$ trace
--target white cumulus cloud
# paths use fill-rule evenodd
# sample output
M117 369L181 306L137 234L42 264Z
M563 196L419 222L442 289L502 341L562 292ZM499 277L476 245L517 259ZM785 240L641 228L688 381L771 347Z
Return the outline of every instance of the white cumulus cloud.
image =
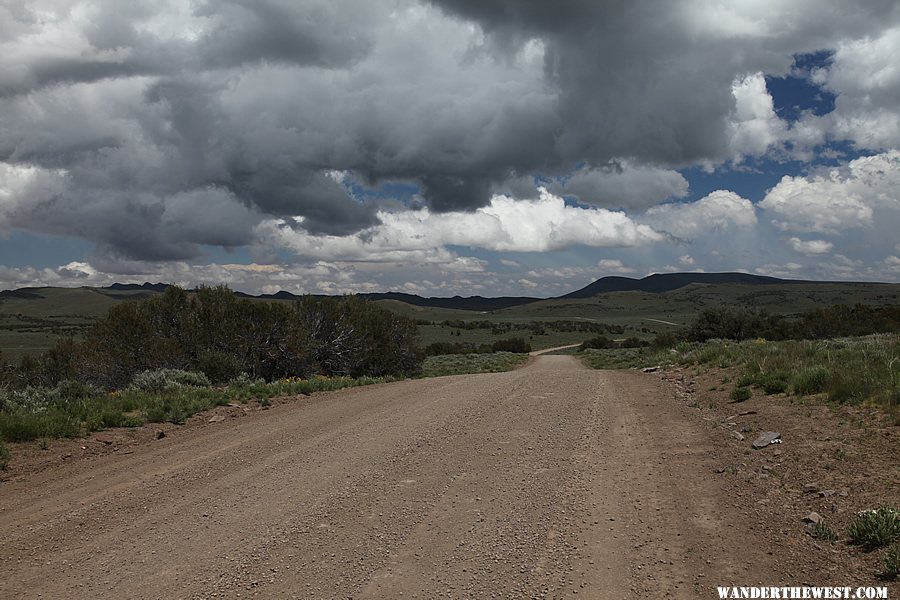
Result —
M779 143L784 138L788 125L775 114L773 99L767 90L764 73L759 72L737 79L732 86L732 93L735 99L735 110L729 128L731 148L738 160L747 155L763 155L771 147Z
M731 191L718 190L692 203L670 203L648 209L641 220L659 231L667 232L679 238L694 239L716 232L720 232L734 227L747 228L757 224L756 212L752 202Z
M796 237L791 237L788 241L795 252L807 255L816 255L827 254L833 247L833 243L823 240L802 240Z
M577 245L596 247L629 247L660 241L664 237L649 226L637 223L623 212L567 206L562 198L551 194L542 188L538 199L518 200L505 196L495 196L489 205L472 212L434 213L427 209L378 213L381 223L351 236L313 235L299 228L289 227L282 221L267 220L257 228L260 236L269 244L289 249L301 256L348 260L378 261L382 260L447 261L446 245L465 246L497 251L538 252L562 249Z
M875 210L882 209L894 212L900 209L900 151L891 150L885 153L855 159L844 169L833 169L826 174L793 177L785 176L765 197L759 204L766 214L771 215L774 224L782 230L834 233L850 228L872 225Z

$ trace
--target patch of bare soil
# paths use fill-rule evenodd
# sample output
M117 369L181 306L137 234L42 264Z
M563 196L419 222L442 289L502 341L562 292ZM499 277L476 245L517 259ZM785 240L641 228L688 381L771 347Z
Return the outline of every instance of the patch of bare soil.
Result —
M900 429L878 408L829 404L824 396L802 398L785 394L767 395L757 389L749 400L736 403L729 398L738 374L734 369L676 368L654 374L669 385L674 399L693 410L696 421L704 423L710 438L715 441L715 476L730 489L736 507L755 520L754 531L765 534L767 550L792 572L794 579L814 585L888 586L891 597L900 596L900 584L878 578L883 569L883 551L868 552L848 542L848 524L859 511L885 506L900 507ZM839 537L834 543L814 538L805 518L816 512ZM779 432L781 441L757 450L751 445L763 432Z

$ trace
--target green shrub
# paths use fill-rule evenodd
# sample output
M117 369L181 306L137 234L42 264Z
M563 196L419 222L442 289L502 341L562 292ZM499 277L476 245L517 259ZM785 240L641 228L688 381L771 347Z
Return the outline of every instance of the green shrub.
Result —
M650 343L653 347L658 349L663 348L670 348L675 346L679 340L677 334L670 332L663 333L660 333L655 336Z
M866 510L857 514L850 523L848 531L851 543L857 544L870 549L880 548L888 545L895 541L900 540L900 512L891 507L883 507L873 510Z
M783 393L787 391L788 387L789 374L784 371L774 371L765 374L760 378L759 385L765 393L770 395L772 394Z
M56 387L58 394L61 399L72 400L78 400L97 397L103 392L91 384L85 382L73 380L62 380Z
M76 437L82 434L81 418L58 407L54 407L48 410L40 412L30 412L18 411L14 412L0 411L0 437L11 442L21 442L34 440L43 437L53 438L68 437Z
M815 365L803 369L796 373L791 379L791 383L794 393L800 395L806 395L824 392L827 388L831 379L831 371L828 367L820 365Z
M0 470L6 471L10 457L10 453L3 440L0 440Z
M758 374L753 374L745 373L739 377L735 383L736 387L747 387L752 386L757 384L758 378Z
M736 384L738 387L753 386L761 389L767 394L773 394L785 392L788 388L788 382L790 378L790 374L784 370L773 370L775 371L755 372L746 373L740 377Z
M812 536L822 541L833 542L837 540L837 535L825 522L819 522L814 525L812 529Z
M174 389L181 386L169 377L169 369L160 369L158 370L146 370L135 375L129 386L129 390L141 391L149 393L158 393Z
M144 371L136 375L130 384L129 389L151 393L158 393L175 390L183 386L200 387L208 387L210 382L206 375L202 373L191 372L178 369L159 369Z
M233 354L226 352L211 350L206 350L198 356L195 366L197 370L205 375L212 382L217 384L226 382L238 376L242 371L242 367L238 358Z
M645 341L633 336L631 336L619 342L618 347L623 348L639 348L643 347L650 346L650 342Z
M865 376L861 373L845 369L834 374L828 387L828 394L829 400L839 403L860 403L881 391L878 382Z
M884 565L884 571L882 574L885 578L894 579L900 574L900 542L896 542L889 546L885 554L883 563Z
M615 342L604 336L598 336L582 342L582 343L579 347L579 351L583 351L589 349L605 349L616 348L618 347Z
M204 373L198 372L175 370L170 376L180 385L194 387L209 387L211 384L209 379Z
M34 387L30 386L22 389L0 391L0 410L10 413L16 412L37 413L44 412L50 407L56 404L59 399L59 393L56 388Z
M719 339L742 340L762 337L767 338L772 338L779 322L779 318L757 309L731 306L707 309L703 310L689 327L684 332L685 339L692 341L706 341L712 339Z
M532 349L531 345L521 337L516 337L503 340L499 340L492 343L491 348L493 352L529 353Z
M737 387L731 392L730 397L734 402L742 402L747 400L751 398L752 394L751 390L747 387Z
M718 344L710 344L694 354L694 361L699 364L712 364L721 362L723 358L724 347Z

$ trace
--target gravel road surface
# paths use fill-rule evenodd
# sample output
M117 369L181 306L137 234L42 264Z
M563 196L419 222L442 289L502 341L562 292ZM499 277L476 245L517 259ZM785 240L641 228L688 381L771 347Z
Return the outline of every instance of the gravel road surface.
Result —
M710 441L684 405L675 402L657 378L639 373L587 370L571 356L535 356L525 368L506 373L443 377L372 386L318 395L235 419L184 430L130 450L59 465L0 485L0 598L598 598L713 597L712 585L775 583L765 541L715 477Z

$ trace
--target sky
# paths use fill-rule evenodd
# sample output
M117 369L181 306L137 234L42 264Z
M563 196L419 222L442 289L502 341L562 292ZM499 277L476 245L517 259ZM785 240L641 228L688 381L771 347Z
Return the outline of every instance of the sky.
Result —
M601 2L594 0L215 0L0 0L0 289L47 285L72 286L151 281L188 286L223 283L246 292L342 293L396 291L432 296L559 296L609 274L640 277L660 271L738 271L796 279L900 281L900 4L892 0L713 0Z

